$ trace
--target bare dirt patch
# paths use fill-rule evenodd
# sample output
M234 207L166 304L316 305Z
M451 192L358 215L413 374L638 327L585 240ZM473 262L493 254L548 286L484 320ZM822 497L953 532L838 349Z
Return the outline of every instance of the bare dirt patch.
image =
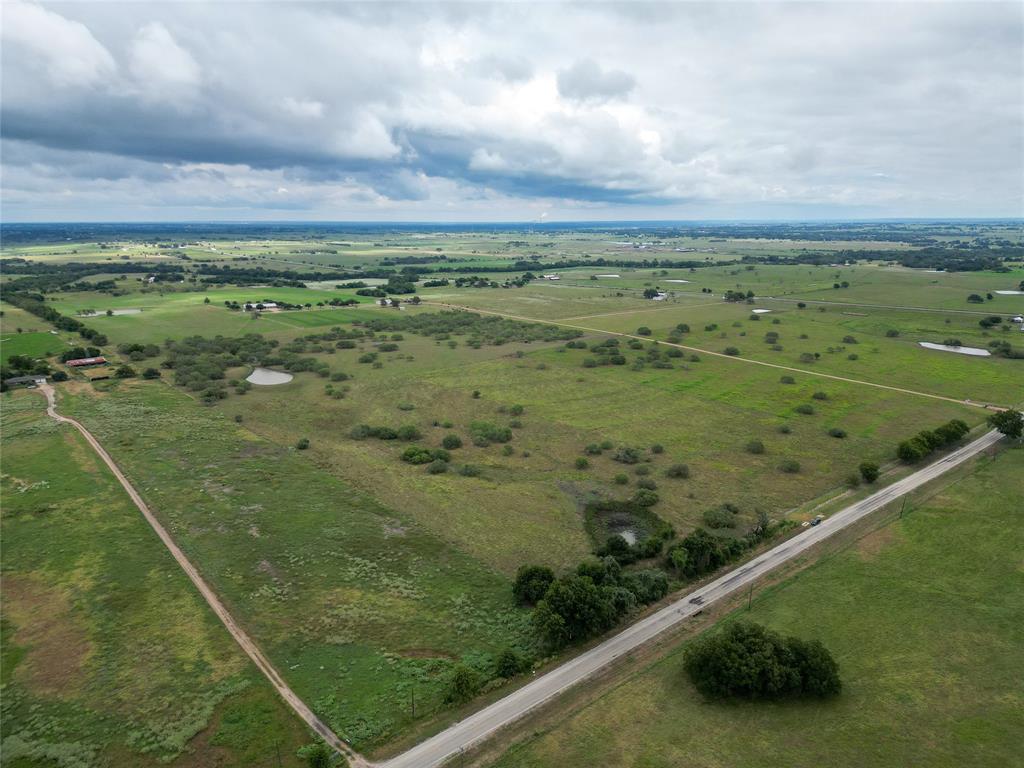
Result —
M68 595L59 589L42 585L30 578L21 576L6 576L3 581L5 613L15 627L12 639L15 644L27 649L24 659L14 671L14 677L29 690L39 695L69 698L75 694L83 682L82 669L94 650L83 622L75 615Z

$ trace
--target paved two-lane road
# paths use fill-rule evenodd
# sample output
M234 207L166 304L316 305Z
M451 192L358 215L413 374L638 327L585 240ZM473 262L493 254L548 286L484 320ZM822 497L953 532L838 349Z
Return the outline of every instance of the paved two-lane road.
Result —
M1002 437L993 430L969 444L824 520L819 524L780 544L739 567L645 618L590 650L556 668L494 703L405 752L381 764L381 768L432 768L453 757L539 706L707 606L739 590L833 534L937 477L994 444Z

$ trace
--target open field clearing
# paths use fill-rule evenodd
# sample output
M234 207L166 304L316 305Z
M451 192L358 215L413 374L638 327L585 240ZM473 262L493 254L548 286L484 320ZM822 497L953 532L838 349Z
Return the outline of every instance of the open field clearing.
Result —
M705 703L681 669L684 645L569 716L553 718L543 732L530 737L495 763L495 768L571 768L610 765L632 768L689 765L705 767L782 765L799 766L1004 766L1018 764L1020 735L1024 730L1024 709L1021 649L1024 645L1024 582L1018 562L1024 543L1017 517L1024 506L1024 451L1015 448L981 463L976 471L855 544L754 597L751 611L738 610L725 621L748 618L781 632L821 640L839 662L844 692L828 701Z
M283 765L298 765L294 751L309 739L304 727L278 699L206 607L114 479L75 430L57 425L44 414L45 401L38 393L21 392L3 395L4 468L2 533L4 542L3 705L3 764L18 768L41 766L80 768L112 764L194 766L270 766L269 758L280 747Z
M194 400L159 383L122 384L99 393L80 386L60 400L61 411L81 420L105 445L188 556L301 697L341 735L362 749L387 739L411 720L408 691L415 685L418 717L437 709L445 674L456 658L482 665L504 647L529 644L525 611L514 608L508 596L508 581L452 548L417 524L404 509L388 509L326 472L305 455L253 435L217 409L199 408Z
M690 308L681 306L656 307L634 313L593 317L569 322L584 327L631 334L644 325L652 330L651 338L664 341L677 332L675 327L682 322L690 327L678 343L719 353L731 347L739 351L738 357L907 388L962 399L1010 404L1020 399L1020 361L1002 358L964 359L951 355L938 356L918 345L921 340L939 344L953 336L969 346L984 347L992 340L1006 340L1022 348L1024 337L1017 324L999 325L984 333L976 317L965 315L940 315L865 308L847 312L830 306L824 313L811 306L801 310L792 305L760 300L756 306L774 308L773 313L752 319L751 306L743 303ZM808 361L801 356L818 353L818 357ZM774 342L766 338L773 333L778 335Z

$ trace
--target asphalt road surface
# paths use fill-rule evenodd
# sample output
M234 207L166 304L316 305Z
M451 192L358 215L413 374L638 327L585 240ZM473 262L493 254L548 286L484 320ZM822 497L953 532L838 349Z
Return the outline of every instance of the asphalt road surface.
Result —
M521 688L405 752L381 764L381 768L431 768L442 764L576 684L709 605L739 590L828 537L953 468L997 442L1002 436L993 430L969 444L866 498L846 508L713 581L638 622L590 650L543 675Z

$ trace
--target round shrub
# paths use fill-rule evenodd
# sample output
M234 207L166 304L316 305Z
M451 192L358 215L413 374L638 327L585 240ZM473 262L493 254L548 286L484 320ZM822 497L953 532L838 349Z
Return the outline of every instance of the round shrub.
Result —
M746 452L753 454L761 454L765 453L765 447L762 441L758 439L750 440L746 445Z
M301 438L295 445L296 449L301 450L305 450L309 448L310 442L308 438Z
M638 480L636 484L638 488L649 490L656 490L657 486L656 482L652 479L648 478L643 478Z
M783 473L794 474L799 472L801 468L799 462L793 459L785 459L780 463L779 468Z
M795 384L795 379L791 376L785 375L780 378L780 383L785 384Z
M674 464L666 469L665 472L666 477L677 479L687 479L690 475L690 470L686 464Z
M844 439L847 435L846 431L840 428L832 428L828 430L828 434L832 437L840 439Z
M444 449L451 450L461 448L463 444L462 439L457 435L452 433L445 436L442 440L442 446Z
M623 473L619 473L614 476L613 482L618 485L624 485L628 484L629 480L628 476Z
M590 466L588 458L583 457L578 457L575 461L575 465L576 469L581 470L586 469Z
M645 476L649 475L651 470L649 466L645 465L641 465L636 467L634 473L639 476Z
M478 477L481 473L480 468L474 465L465 464L460 466L458 471L461 476L470 477Z
M866 483L874 483L878 478L880 474L880 468L877 463L867 461L860 464L859 469L860 475Z
M448 468L448 463L439 459L437 459L427 465L426 470L429 474L439 474L447 472Z
M823 401L828 400L828 396L825 392L817 391L812 395L813 399Z
M741 353L738 348L733 346L729 346L723 350L723 354L730 356L737 356Z
M792 428L787 424L783 424L778 427L778 432L782 434L789 434L792 432Z
M420 438L421 434L418 428L412 425L403 425L396 431L397 438L406 441L416 440Z
M651 452L655 454L662 454L664 451L664 447L660 444L655 444L651 446Z
M636 334L643 336L649 336L653 333L650 328L645 326L642 326L637 329Z
M795 408L795 412L805 415L812 415L816 412L813 406L809 404L801 404Z

